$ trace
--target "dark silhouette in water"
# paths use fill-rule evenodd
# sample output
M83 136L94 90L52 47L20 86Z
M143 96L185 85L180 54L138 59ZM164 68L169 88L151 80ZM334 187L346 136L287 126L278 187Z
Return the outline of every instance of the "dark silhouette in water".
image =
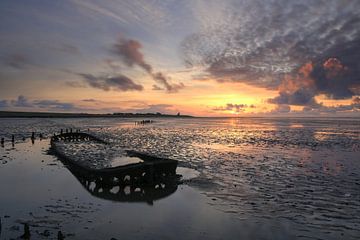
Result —
M114 201L135 202L145 202L152 204L154 200L166 197L176 191L178 182L178 176L176 175L177 161L169 159L165 159L152 156L134 151L127 151L127 155L131 157L137 157L144 162L125 165L116 167L100 169L94 169L80 164L72 160L72 156L68 156L57 150L57 143L61 141L65 143L82 141L91 143L95 141L99 143L106 144L106 142L96 137L86 133L67 133L60 135L56 135L51 138L51 148L49 152L51 154L57 155L64 164L80 182L86 190L90 192L93 196Z
M16 136L12 135L12 141L11 139L12 145L13 148L15 145L15 137Z
M153 120L142 120L140 121L135 121L135 125L141 125L150 124L154 122Z
M1 146L4 147L4 138L1 138Z
M31 234L30 233L30 229L28 224L26 222L24 225L24 234L19 238L23 239L27 239L26 240L30 239Z
M69 165L65 165L82 185L92 196L103 199L108 200L120 202L146 202L151 205L152 205L154 201L167 197L174 193L177 189L178 184L179 182L177 176L167 177L162 178L155 181L151 184L131 183L130 181L126 181L122 182L117 179L113 181L108 181L106 180L85 172L81 172Z
M64 240L65 239L61 231L58 231L57 238L57 240Z

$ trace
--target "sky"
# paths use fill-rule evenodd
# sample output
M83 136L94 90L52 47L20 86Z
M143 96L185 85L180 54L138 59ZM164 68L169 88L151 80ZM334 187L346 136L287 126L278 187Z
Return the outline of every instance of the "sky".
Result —
M309 116L360 117L360 0L180 0L63 0L59 1L37 0L0 0L0 111L39 111L105 113L122 112L157 112L173 114L179 113L200 116Z

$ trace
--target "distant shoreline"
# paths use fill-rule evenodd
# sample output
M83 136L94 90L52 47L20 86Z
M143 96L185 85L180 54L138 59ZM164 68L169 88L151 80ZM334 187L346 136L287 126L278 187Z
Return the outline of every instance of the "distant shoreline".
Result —
M179 115L166 114L158 113L111 113L103 114L81 113L70 113L48 112L28 112L6 111L0 111L0 119L3 118L196 118L207 119L205 118L214 119L221 119L228 118L245 119L249 118L258 119L321 119L330 120L341 119L360 120L360 117L354 116L305 116L295 116L297 115L289 116L263 116L253 116L209 116L211 117L203 116Z
M160 118L164 117L165 118L173 117L180 118L193 118L193 116L187 115L176 115L157 113L115 113L101 114L79 113L68 113L46 112L22 112L4 111L0 111L0 118L142 118L146 117L147 118L151 118L155 117Z

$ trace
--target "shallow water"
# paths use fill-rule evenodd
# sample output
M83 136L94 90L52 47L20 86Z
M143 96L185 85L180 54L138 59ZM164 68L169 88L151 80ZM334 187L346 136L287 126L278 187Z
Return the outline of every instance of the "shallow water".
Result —
M14 133L17 142L14 149L8 143L0 151L0 191L7 194L0 199L0 214L8 212L11 217L1 219L10 223L2 235L13 236L20 232L9 230L21 218L35 219L28 212L45 212L56 226L67 233L75 233L68 238L80 239L85 236L93 236L119 237L120 231L127 238L179 238L177 233L193 238L236 239L240 236L251 239L352 239L360 239L360 121L356 119L272 119L258 118L222 119L165 119L159 118L152 124L141 126L133 124L133 119L1 119L0 135L9 139ZM21 143L23 137L29 137L33 131L47 136L69 127L89 131L111 143L111 153L95 148L78 151L80 158L84 152L101 159L111 159L115 156L122 157L125 149L141 151L158 156L180 160L179 168L191 177L184 179L184 183L153 205L137 203L109 202L92 194L54 157L45 154L48 148L47 141ZM132 225L129 229L115 227L117 223ZM72 210L80 206L85 207L73 217ZM78 228L72 229L76 216L80 218ZM142 226L131 211L135 211L134 215L142 215ZM59 204L59 200L70 201L68 208L66 204ZM114 212L126 217L126 221L118 216ZM180 227L169 227L172 223Z

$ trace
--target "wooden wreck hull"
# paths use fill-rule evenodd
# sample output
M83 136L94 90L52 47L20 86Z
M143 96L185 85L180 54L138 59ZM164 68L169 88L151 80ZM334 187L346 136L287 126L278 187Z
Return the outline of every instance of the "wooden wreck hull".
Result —
M60 158L66 166L70 167L72 171L76 171L79 175L88 176L111 186L115 186L123 184L151 184L163 178L176 176L176 170L178 162L176 160L160 158L135 151L127 151L128 156L137 157L143 160L144 162L115 167L99 169L91 168L75 161L71 157L66 155L58 149L57 144L60 141L95 141L103 144L107 144L106 142L92 135L85 133L63 133L65 134L56 135L51 138L51 144L52 152Z

